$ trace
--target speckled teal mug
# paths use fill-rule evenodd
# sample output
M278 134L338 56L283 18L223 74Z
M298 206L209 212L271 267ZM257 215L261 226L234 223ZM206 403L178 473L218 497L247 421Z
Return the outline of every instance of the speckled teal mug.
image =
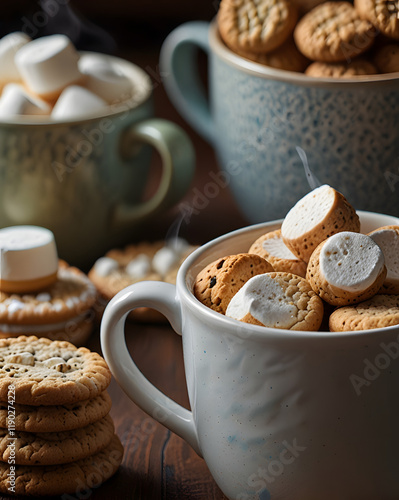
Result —
M274 69L245 59L235 54L222 43L215 21L210 24L203 22L193 22L182 25L172 32L164 42L161 53L161 71L165 75L164 84L171 100L186 120L214 146L221 167L225 173L226 181L242 211L252 223L283 217L296 202L310 190L302 163L296 148L301 147L307 155L310 168L321 184L330 184L343 193L356 208L399 216L399 73L366 76L353 79L312 78L303 74ZM200 83L195 55L198 48L204 49L209 59L209 102Z
M0 122L0 227L24 224L44 226L54 232L59 255L73 264L86 267L111 247L132 241L139 236L140 228L182 198L191 181L194 169L194 150L186 133L173 123L153 117L152 84L147 74L134 64L114 57L105 56L132 80L133 96L108 107L102 114L78 120L53 121L27 117ZM162 161L162 174L156 191L150 199L143 198L150 174L151 147L157 149Z

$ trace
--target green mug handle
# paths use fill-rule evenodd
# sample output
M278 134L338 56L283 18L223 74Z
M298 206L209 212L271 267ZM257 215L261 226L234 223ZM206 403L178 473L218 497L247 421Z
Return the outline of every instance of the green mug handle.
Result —
M164 85L170 99L179 112L189 124L211 144L216 140L216 128L211 115L210 106L203 86L200 79L196 59L198 48L202 49L209 55L210 51L209 36L209 22L194 21L180 25L168 35L162 46L160 56L160 67Z
M158 188L154 195L148 200L137 205L121 204L116 206L113 215L113 229L118 230L125 229L133 224L141 221L151 215L171 207L182 199L188 188L193 177L195 166L195 154L193 146L187 134L178 125L166 120L154 118L142 121L132 125L126 132L130 140L148 144L156 149L161 156L162 164L162 173Z

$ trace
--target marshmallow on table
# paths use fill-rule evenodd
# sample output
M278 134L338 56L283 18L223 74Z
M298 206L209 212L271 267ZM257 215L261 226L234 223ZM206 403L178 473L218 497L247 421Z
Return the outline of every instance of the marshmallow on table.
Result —
M85 87L109 103L121 101L130 97L132 93L132 82L115 64L108 62L105 58L100 55L94 55L89 54L81 56L78 64L80 72L86 76Z
M317 247L309 262L306 277L312 288L323 299L332 305L340 306L358 303L368 299L378 292L386 277L386 270L383 252L371 237L363 234L343 231L332 236Z
M355 210L348 202L343 195L328 185L324 185L313 190L300 200L296 204L288 213L283 222L281 229L282 238L285 244L291 251L295 255L303 261L308 262L312 253L319 244L329 237L341 231L345 231L360 232L360 222Z
M71 85L62 92L54 106L50 118L59 120L66 119L84 118L99 113L105 109L108 104L102 99L88 90L78 85Z
M399 226L385 226L373 231L369 235L381 249L384 255L385 260L385 264L387 268L387 275L382 287L380 293L399 295Z
M73 83L83 81L83 76L80 72L78 66L79 55L69 38L64 35L52 35L39 38L28 43L19 49L15 56L15 62L25 84L31 91L48 100L55 100L64 88Z
M16 226L5 228L0 230L0 290L9 293L21 293L39 290L55 282L57 278L58 262L58 257L55 243L53 233L45 228L34 226Z
M1 70L0 75L0 80L7 82L11 81L16 82L21 81L21 76L14 60L16 52L22 47L32 40L31 38L22 32L13 32L0 39L0 66Z
M22 85L13 83L10 83L5 86L0 98L0 118L11 118L20 115L49 115L51 110L51 109L48 103L38 98L28 94Z

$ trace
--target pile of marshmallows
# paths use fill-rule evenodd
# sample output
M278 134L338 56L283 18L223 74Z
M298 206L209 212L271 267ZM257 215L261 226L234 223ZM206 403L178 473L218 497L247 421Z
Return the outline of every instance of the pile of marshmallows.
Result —
M79 55L69 38L63 35L51 35L32 40L24 32L13 32L0 39L0 85L2 89L0 100L0 120L25 115L44 116L53 120L81 118L89 115L101 113L111 104L128 99L132 94L132 84L130 79L114 64L101 54L89 54Z

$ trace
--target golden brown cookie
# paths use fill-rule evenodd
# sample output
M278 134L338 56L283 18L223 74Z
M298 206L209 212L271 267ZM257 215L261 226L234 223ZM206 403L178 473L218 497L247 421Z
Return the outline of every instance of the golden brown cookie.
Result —
M44 405L58 405L71 404L98 396L107 388L111 380L111 373L105 361L100 355L85 348L77 348L68 342L60 341L53 341L43 338L21 336L15 339L0 339L0 401L9 401L9 395L13 394L15 403L37 406Z
M97 298L97 292L95 287L84 273L77 268L68 266L64 261L60 261L56 282L37 293L20 294L0 292L0 338L15 337L22 335L33 335L61 340L72 341L77 345L82 345L88 338L93 328L93 322L94 316L92 308Z
M7 463L13 458L16 465L51 465L64 464L82 459L99 452L109 444L114 434L114 426L110 415L100 420L83 428L60 432L50 432L34 433L19 431L9 431L5 429L0 429L0 461Z
M384 226L369 233L369 235L379 246L383 252L387 269L387 276L379 292L382 294L390 294L399 295L399 226L392 225L390 226Z
M375 295L381 287L385 279L387 272L384 262L384 257L380 248L369 236L357 233L345 232L339 232L321 243L312 254L308 265L306 278L312 288L320 297L331 305L340 306L359 303Z
M376 31L372 24L366 20L360 18L353 5L348 2L326 2L317 6L304 16L298 23L294 32L294 38L298 48L305 56L314 61L331 62L349 61L369 49L373 43Z
M376 50L374 54L373 61L376 66L381 73L391 73L399 71L399 44L390 44L383 46Z
M307 265L304 261L299 259L287 248L282 239L281 234L281 229L264 234L253 243L248 252L251 254L255 254L259 255L268 261L273 267L275 271L291 273L305 278Z
M98 396L94 398L66 405L44 406L35 406L21 405L16 403L10 408L7 402L0 402L0 427L6 429L11 421L16 431L23 431L32 433L51 432L62 432L84 427L104 418L109 412L111 408L111 399L107 392L105 391Z
M352 306L342 307L337 309L331 314L329 322L330 331L336 332L364 330L387 327L399 324L399 295L376 295L364 302Z
M297 48L291 36L282 45L273 51L268 53L253 53L248 51L236 50L237 54L245 58L263 65L288 71L303 72L309 63L309 61Z
M356 10L361 18L367 20L373 24L377 30L386 36L393 39L399 40L399 5L397 0L355 0L354 3Z
M322 301L311 288L305 279L291 273L277 272L256 275L248 280L242 288L233 296L226 310L226 316L248 323L273 328L307 331L318 331L323 319L323 305Z
M253 276L273 271L272 265L260 256L245 253L234 255L226 256L215 261L206 266L197 276L194 285L193 291L196 298L206 306L220 313L225 314L228 305L231 299L245 283Z
M15 466L11 472L9 464L0 463L0 493L7 494L36 496L65 495L69 494L79 496L84 492L85 496L92 488L97 488L108 479L115 474L121 464L123 456L123 447L118 437L114 435L109 445L101 451L89 457L67 464L48 466Z
M336 63L314 62L308 66L305 72L306 75L314 77L348 78L367 75L377 74L378 72L377 68L372 63L367 60L362 58L358 58L348 63Z
M228 47L235 51L248 51L254 53L266 53L274 50L285 42L293 31L297 18L297 11L293 4L286 0L222 0L220 4L217 18L220 35Z
M334 234L341 231L349 231L360 232L360 222L355 210L349 203L343 195L330 186L324 185L312 191L296 203L296 205L289 211L284 220L281 229L283 241L293 254L303 261L308 262L312 253L317 246L323 241Z
M122 249L114 249L110 251L103 257L98 259L88 274L89 278L96 286L101 296L101 300L104 305L120 291L126 287L141 281L162 281L175 284L176 276L180 266L187 256L197 247L189 244L183 240L178 239L168 245L165 241L145 242L128 246ZM148 322L164 322L165 318L161 313L149 308L137 308L129 314L129 319Z

